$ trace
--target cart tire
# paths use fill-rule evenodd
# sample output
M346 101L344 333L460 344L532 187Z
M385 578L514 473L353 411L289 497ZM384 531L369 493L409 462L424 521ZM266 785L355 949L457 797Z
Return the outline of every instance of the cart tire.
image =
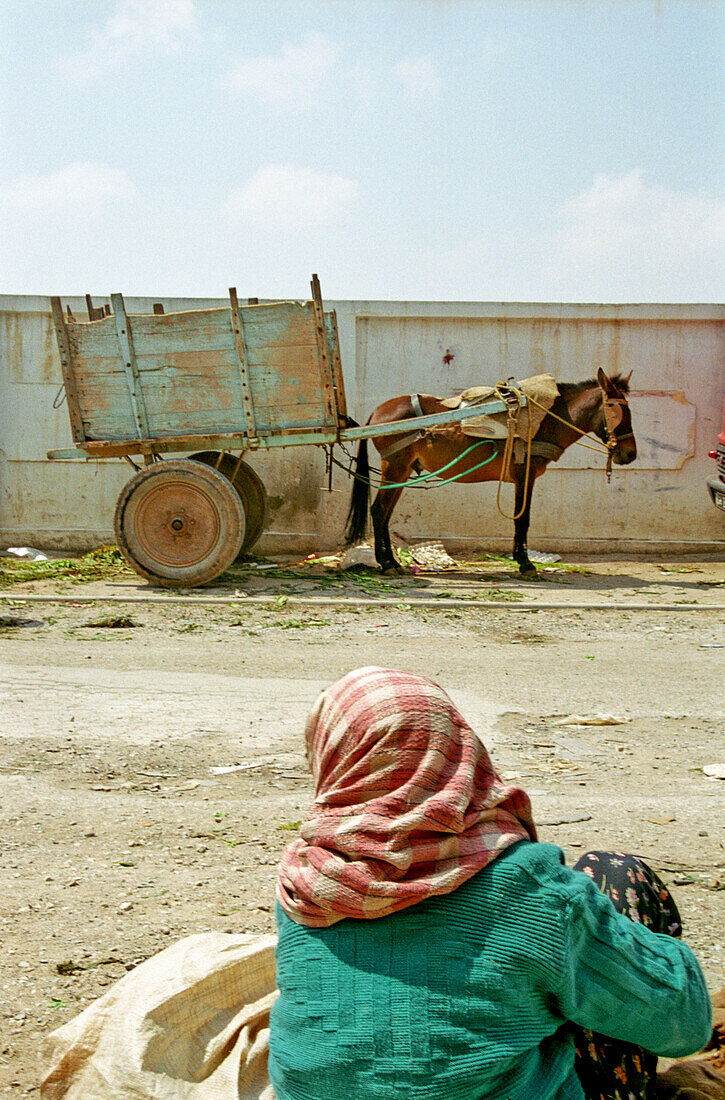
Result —
M226 477L202 463L188 460L161 461L143 469L128 482L119 496L114 517L114 529L119 549L131 568L156 585L192 587L208 583L229 567L238 555L245 535L244 509L239 495Z
M201 462L216 468L231 481L242 501L245 514L246 527L241 549L240 556L247 554L257 542L263 532L267 517L267 496L264 484L259 476L251 466L230 454L224 453L219 463L220 451L206 451L191 455L189 459Z

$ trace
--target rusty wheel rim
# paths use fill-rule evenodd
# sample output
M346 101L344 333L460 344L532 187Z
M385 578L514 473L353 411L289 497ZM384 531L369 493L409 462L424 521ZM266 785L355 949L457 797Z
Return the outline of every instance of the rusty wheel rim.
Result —
M129 563L142 576L162 584L199 585L215 578L231 564L239 552L245 532L244 512L237 491L222 474L199 463L187 460L159 462L143 470L130 481L119 497L114 524L119 547Z
M146 493L130 517L136 539L145 557L167 567L189 568L207 560L219 541L222 524L219 509L209 493L180 479L157 486Z

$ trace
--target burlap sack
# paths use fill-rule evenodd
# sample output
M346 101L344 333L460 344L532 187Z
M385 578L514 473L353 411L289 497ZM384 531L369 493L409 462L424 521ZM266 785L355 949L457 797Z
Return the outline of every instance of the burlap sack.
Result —
M556 397L559 391L552 375L542 374L518 381L515 386L536 403L529 403L518 412L515 437L526 440L530 430L532 439ZM461 422L461 428L463 433L474 438L505 438L507 434L507 412L477 417L472 417ZM456 409L464 405L473 405L484 404L490 400L495 400L495 388L491 386L466 388L461 394L443 400L442 404L448 408Z
M270 1008L276 999L275 936L208 934L187 937L135 968L81 1014L49 1035L45 1052L46 1072L41 1084L41 1100L191 1100L275 1100L267 1071Z

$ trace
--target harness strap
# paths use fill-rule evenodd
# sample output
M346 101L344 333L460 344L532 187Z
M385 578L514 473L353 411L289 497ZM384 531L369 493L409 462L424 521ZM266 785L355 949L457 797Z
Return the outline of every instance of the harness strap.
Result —
M563 453L564 448L552 443L544 441L532 441L530 449L531 457L537 458L540 457L552 461L557 461ZM518 464L522 463L526 455L526 441L521 439L514 440L514 461Z
M424 416L420 400L420 395L416 393L410 396L411 404L415 413L416 418Z
M553 461L557 461L563 453L564 449L556 444L551 443L544 441L536 441L532 443L531 456L546 458Z
M386 459L421 438L423 432L413 432L405 435L400 439L395 442L389 444L379 452L382 459ZM421 412L416 415L422 415Z

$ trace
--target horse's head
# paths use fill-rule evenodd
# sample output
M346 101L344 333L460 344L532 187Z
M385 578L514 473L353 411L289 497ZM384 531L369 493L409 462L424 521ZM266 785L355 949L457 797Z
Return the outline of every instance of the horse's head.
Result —
M630 375L624 376L617 374L610 379L601 367L596 377L602 392L601 417L595 429L597 435L610 447L612 461L617 464L625 465L635 461L637 454L636 442L632 429L631 414L627 399Z

